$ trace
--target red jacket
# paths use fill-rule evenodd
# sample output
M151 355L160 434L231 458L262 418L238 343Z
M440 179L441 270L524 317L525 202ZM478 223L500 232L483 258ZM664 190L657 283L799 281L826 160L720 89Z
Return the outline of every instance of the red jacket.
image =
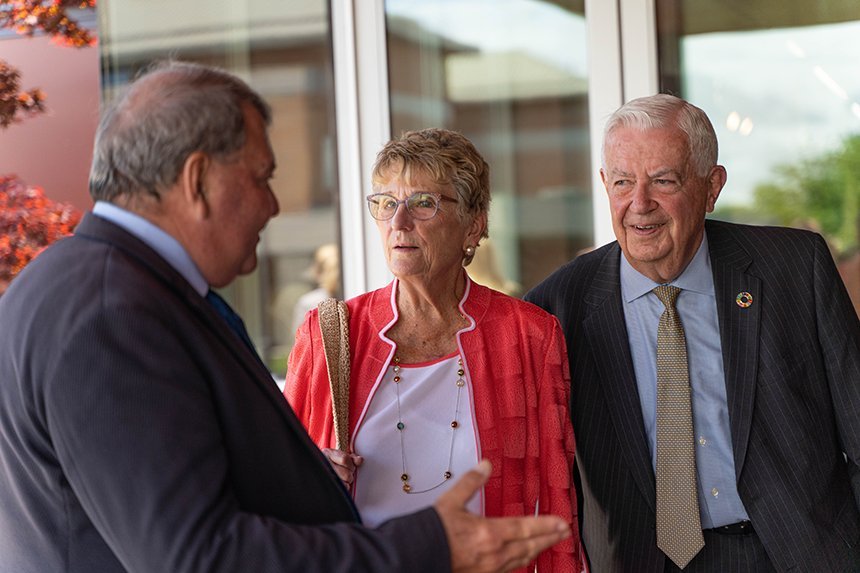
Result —
M539 501L539 513L559 515L571 524L573 536L538 557L539 572L576 572L581 571L576 501L571 475L574 453L574 438L569 415L569 374L565 342L557 319L538 307L469 281L459 309L473 325L457 333L458 348L464 361L467 383L471 384L479 446L478 456L492 461L493 473L484 488L485 516L511 516L534 515ZM368 403L395 353L395 343L384 335L399 317L395 301L397 279L386 287L348 300L350 316L350 342L351 360L349 424L351 442ZM312 310L298 331L286 375L285 395L314 441L321 447L335 447L330 394L317 310Z

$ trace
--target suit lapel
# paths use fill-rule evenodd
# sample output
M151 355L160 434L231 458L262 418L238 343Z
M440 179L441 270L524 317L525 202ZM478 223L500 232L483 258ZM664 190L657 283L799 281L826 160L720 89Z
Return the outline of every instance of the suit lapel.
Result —
M317 461L321 469L319 474L326 476L334 489L341 492L344 503L356 521L360 523L360 517L351 497L320 451L312 441L273 380L269 371L244 343L240 342L223 319L204 298L199 295L183 277L150 247L133 235L113 223L88 213L76 229L75 234L111 244L144 265L172 291L185 302L189 310L197 315L206 327L217 335L243 368L248 372L248 377L268 398L273 407L279 412L287 427L297 437L297 443L302 445L311 457Z
M182 279L180 286L181 293L189 307L194 309L206 325L222 342L227 351L231 353L239 364L248 374L247 378L251 380L267 397L272 404L281 414L288 426L300 439L312 454L319 457L318 449L309 438L305 429L293 412L274 380L271 374L258 355L238 338L224 320L211 306L208 302L195 291ZM327 461L322 462L327 466Z
M655 480L644 428L644 424L630 349L620 290L620 250L616 244L607 253L598 269L590 290L586 293L585 301L589 309L583 323L585 338L593 355L605 395L606 406L634 480L651 507L655 507Z
M111 244L137 260L154 274L171 290L181 297L189 308L198 315L205 325L218 336L260 389L267 395L273 404L283 415L290 429L306 438L306 432L288 406L286 401L268 371L256 356L243 344L239 344L230 328L205 299L199 295L183 277L151 248L139 239L113 223L87 212L74 234Z
M746 272L752 261L746 251L733 239L725 226L709 221L706 227L714 281L716 302L720 329L723 361L736 474L739 480L743 468L751 425L756 385L759 345L760 315L762 296L760 279ZM741 292L751 296L751 304L745 307L737 302Z

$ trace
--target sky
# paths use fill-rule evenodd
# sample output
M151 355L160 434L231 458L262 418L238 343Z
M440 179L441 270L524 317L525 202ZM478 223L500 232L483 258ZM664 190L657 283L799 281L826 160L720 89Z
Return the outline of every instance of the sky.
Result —
M772 181L774 165L793 163L838 148L843 137L860 132L860 21L847 23L749 32L719 33L690 37L682 43L682 62L685 96L708 113L714 123L721 149L720 160L729 170L729 181L720 202L744 203L749 201L753 187L757 184ZM746 130L736 123L748 118Z

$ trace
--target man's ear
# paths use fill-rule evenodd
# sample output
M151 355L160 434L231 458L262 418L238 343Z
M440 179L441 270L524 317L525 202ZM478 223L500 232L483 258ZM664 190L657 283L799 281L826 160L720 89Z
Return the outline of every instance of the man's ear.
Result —
M180 172L178 181L184 203L199 220L205 219L209 216L210 210L209 201L206 192L206 178L211 162L210 157L205 153L197 151L190 154L186 159Z
M715 204L727 180L727 173L725 168L720 165L716 165L711 170L707 179L708 192L707 190L706 212L710 213L714 211Z
M604 188L608 197L610 192L609 183L609 176L603 167L599 168L599 174Z

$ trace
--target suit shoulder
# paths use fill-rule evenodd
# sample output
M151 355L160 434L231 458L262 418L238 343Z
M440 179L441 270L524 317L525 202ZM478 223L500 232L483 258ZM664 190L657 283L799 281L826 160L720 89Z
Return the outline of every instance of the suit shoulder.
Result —
M786 257L795 259L811 257L816 250L830 252L826 242L820 234L809 230L775 226L762 226L731 223L715 220L708 220L706 228L710 247L717 248L728 241L734 241L751 256L757 259L774 260Z
M823 239L819 233L810 230L788 227L732 223L716 220L707 220L707 231L709 235L726 235L731 236L738 240L756 241L767 240L774 241L774 240L804 243L811 243Z

